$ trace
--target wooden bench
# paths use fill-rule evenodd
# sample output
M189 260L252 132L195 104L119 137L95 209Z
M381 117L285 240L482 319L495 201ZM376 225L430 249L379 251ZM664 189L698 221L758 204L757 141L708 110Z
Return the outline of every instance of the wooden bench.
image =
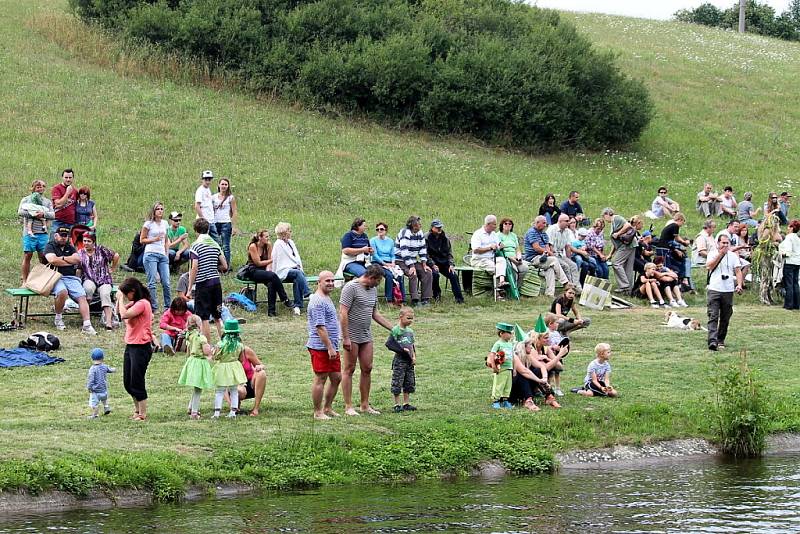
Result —
M14 312L14 318L21 327L24 327L28 317L50 317L55 316L55 311L30 313L29 309L30 297L54 298L50 295L45 296L26 288L6 288L4 292L14 298L18 298L19 300ZM112 288L112 297L117 293L117 287L115 284ZM103 311L91 311L91 315L100 315Z
M251 280L247 280L234 277L233 281L245 288L253 288L254 294L254 304L264 303L268 301L266 298L259 300L258 297L258 286L264 284L255 282ZM318 275L310 275L305 277L309 286L317 284L319 280ZM347 273L344 277L334 277L334 281L347 281L349 276L351 278ZM282 282L286 285L292 285L292 282Z

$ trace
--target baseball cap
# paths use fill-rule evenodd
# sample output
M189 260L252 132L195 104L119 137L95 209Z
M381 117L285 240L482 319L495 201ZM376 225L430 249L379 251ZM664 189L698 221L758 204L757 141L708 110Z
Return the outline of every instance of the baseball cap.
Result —
M431 222L431 227L442 228L443 228L443 224L441 220L439 219L433 219Z
M204 170L202 174L202 179L213 179L213 172L210 170Z
M58 235L69 236L71 232L69 228L67 227L63 227L62 225L57 231Z
M94 348L91 352L91 359L95 361L104 359L104 353L102 349L98 348Z
M781 193L780 196L787 197L791 197L794 195L788 194L790 193L784 191L784 192Z
M169 219L173 220L178 221L182 220L182 215L181 213L176 211L172 211L169 216Z
M651 231L649 230L647 230L643 232L642 237L646 237L651 236L653 235Z
M577 234L578 236L583 237L588 235L588 230L585 228L580 228L579 230L578 228Z

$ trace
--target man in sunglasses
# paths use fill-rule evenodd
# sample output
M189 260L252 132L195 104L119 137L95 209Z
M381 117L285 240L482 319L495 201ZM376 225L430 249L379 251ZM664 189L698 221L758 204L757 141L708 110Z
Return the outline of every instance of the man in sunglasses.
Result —
M216 231L213 203L213 194L210 187L214 177L212 170L204 170L201 176L201 183L198 187L195 194L195 202L194 206L197 218L205 219L209 224L208 235L221 246L221 240Z

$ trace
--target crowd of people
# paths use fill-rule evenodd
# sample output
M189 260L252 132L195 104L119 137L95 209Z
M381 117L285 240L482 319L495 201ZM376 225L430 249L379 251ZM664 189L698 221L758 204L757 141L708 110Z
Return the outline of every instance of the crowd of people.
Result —
M687 307L683 294L696 290L691 267L704 265L707 273L708 349L724 349L734 294L743 290L747 281L758 280L760 301L770 305L778 289L784 294L784 308L800 309L798 278L800 267L800 220L789 220L790 193L770 193L763 207L754 208L750 191L737 203L732 186L719 194L707 183L697 195L696 208L705 217L702 230L693 240L680 233L687 220L665 186L660 188L647 213L627 218L606 207L594 221L585 215L574 190L559 206L554 195L548 193L531 225L520 238L514 231L514 220L489 214L471 236L468 264L492 274L501 296L508 286L520 286L528 275L544 277L544 294L555 299L545 319L546 331L528 333L518 344L509 344L507 323L497 323L498 340L486 359L494 374L492 406L505 409L515 402L532 410L538 409L532 399L539 394L549 406L559 407L561 360L570 350L566 332L590 325L575 302L588 276L607 279L613 270L616 292L645 298L652 307ZM194 389L187 413L197 419L199 396L204 389L215 389L214 416L219 416L223 399L228 399L234 417L240 400L254 397L257 416L266 380L265 369L253 350L242 343L238 323L223 304L221 275L231 271L231 236L237 234L238 209L229 178L219 178L216 193L212 193L213 171L204 171L195 194L194 240L190 237L178 210L165 215L164 203L154 203L135 240L137 247L123 269L143 268L148 285L132 277L121 283L114 303L113 275L120 266L120 254L98 243L98 209L88 187L76 188L74 171L66 168L47 199L43 180L36 180L17 210L23 222L21 277L28 279L34 254L61 274L53 289L56 329L65 330L63 311L68 299L75 303L82 321L81 333L97 334L91 323L90 302L100 307L102 327L111 330L125 323L124 386L134 400L134 419L147 419L145 373L154 349L172 353L184 346L190 355L179 382ZM393 238L387 223L379 220L370 239L365 218L357 217L340 240L341 254L337 272L323 271L313 294L289 222L277 223L274 244L268 230L258 230L247 245L247 260L236 276L267 286L269 316L277 315L277 300L300 316L308 298L308 347L315 375L312 395L315 419L336 417L331 404L341 384L345 414L379 413L369 402L373 356L372 320L391 332L387 344L394 353L392 387L396 411L414 411L409 395L415 392L414 368L417 357L413 331L414 307L422 307L442 298L441 277L446 277L456 303L465 302L450 242L441 219L433 219L425 232L421 217L412 214ZM585 395L617 395L610 382L610 346L600 344L580 392ZM377 288L383 282L386 302L402 306L395 326L377 310ZM93 367L91 413L96 417L103 398L96 386L111 369ZM344 273L354 278L342 288L338 312L329 295ZM172 298L171 275L188 262L189 268L178 280L177 297ZM360 371L358 411L351 395L356 364ZM644 228L646 220L669 219L660 232ZM158 334L151 325L163 302ZM212 322L220 342L210 345ZM344 374L340 363L339 342L344 349ZM556 280L565 288L555 300ZM285 292L284 283L292 284L292 298ZM609 224L610 250L604 235Z

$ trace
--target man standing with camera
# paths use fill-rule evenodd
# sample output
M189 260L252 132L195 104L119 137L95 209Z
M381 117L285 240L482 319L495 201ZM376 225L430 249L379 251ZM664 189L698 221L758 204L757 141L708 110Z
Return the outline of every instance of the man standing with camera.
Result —
M733 296L734 292L741 294L743 287L743 279L741 263L737 254L730 250L730 238L724 234L720 234L717 238L717 251L709 252L707 257L706 268L708 272L707 297L708 329L708 348L712 351L724 349L730 318L733 312Z

